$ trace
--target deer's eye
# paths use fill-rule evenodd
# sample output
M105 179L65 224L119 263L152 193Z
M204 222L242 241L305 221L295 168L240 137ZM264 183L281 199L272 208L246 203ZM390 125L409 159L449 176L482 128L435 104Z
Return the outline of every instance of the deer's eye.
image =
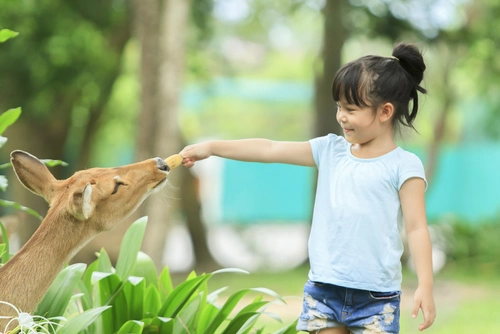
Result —
M117 193L118 189L120 186L126 184L120 181L116 180L114 189L112 193L112 195L116 193Z

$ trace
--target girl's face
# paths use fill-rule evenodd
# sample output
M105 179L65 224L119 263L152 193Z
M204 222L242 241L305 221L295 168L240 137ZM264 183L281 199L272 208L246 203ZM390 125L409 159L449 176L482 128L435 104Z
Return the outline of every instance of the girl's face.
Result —
M337 120L341 126L345 137L348 142L352 144L365 144L377 138L381 133L381 124L377 115L377 111L375 111L373 106L360 106L353 104L349 104L344 98L337 103Z

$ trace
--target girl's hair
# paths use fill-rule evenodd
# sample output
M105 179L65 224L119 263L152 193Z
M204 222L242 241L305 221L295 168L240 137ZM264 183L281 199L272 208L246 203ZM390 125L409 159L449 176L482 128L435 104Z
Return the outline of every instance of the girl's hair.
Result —
M346 99L348 103L360 106L371 106L375 108L386 102L392 103L395 109L392 124L397 127L397 122L414 129L413 123L418 111L418 92L426 93L425 89L420 86L426 67L421 53L415 46L401 43L395 46L392 53L392 57L383 57L370 55L362 57L343 66L337 73L334 79L332 88L333 100L338 101L342 98ZM414 102L410 113L409 106L410 99Z

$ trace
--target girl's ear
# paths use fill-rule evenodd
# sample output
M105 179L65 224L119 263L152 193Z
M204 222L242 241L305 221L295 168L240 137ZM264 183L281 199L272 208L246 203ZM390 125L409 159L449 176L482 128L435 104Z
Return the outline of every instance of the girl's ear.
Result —
M395 109L393 104L389 102L385 102L387 103L382 104L379 110L379 113L380 121L385 122L390 120L394 114Z

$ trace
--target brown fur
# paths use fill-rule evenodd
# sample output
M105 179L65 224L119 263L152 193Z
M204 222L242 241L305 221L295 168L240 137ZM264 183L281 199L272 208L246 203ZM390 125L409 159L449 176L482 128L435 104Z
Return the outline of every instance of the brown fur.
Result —
M21 183L28 189L46 199L50 208L40 226L30 239L13 258L0 268L0 301L11 303L24 312L32 312L43 297L54 279L76 252L86 243L100 232L112 229L123 219L133 212L145 198L165 184L168 172L164 161L157 158L117 168L95 168L77 172L71 177L65 180L56 180L44 164L35 157L22 151L15 151L10 155L13 167ZM9 307L0 304L0 315L15 315ZM8 322L0 319L0 333ZM113 195L117 182L122 183Z

